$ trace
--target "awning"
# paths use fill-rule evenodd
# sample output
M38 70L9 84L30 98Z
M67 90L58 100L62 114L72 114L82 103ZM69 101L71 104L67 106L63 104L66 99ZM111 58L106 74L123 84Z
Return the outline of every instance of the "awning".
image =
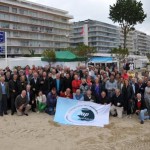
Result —
M112 59L114 58L110 57L92 57L89 61L89 62L94 63L107 63L118 62Z

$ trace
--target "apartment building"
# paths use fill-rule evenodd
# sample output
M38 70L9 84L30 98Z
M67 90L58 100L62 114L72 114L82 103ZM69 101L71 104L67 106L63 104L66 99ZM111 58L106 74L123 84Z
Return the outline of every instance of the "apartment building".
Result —
M97 52L106 52L104 53L110 52L112 48L119 47L120 45L120 41L119 28L113 25L109 24L94 20L84 20L86 21L74 22L72 26L71 37L71 45L72 47L76 47L78 44L83 43L85 44L96 48Z
M7 36L8 54L16 55L19 54L28 54L30 50L34 50L36 54L41 54L43 50L48 49L60 49L69 47L70 43L69 36L71 28L71 23L68 21L73 18L73 17L69 15L67 11L62 10L50 7L27 1L28 0L0 0L0 31L4 31L7 32Z
M88 45L96 48L97 52L105 53L109 53L113 48L118 48L119 46L123 47L124 39L124 37L120 27L115 26L110 24L98 21L92 20L87 20L83 21L75 22L72 24L71 39L71 45L72 47L76 47L78 44L83 43L86 45ZM127 36L127 38L126 45L130 53L132 53L132 54L136 52L143 54L150 53L150 36L149 36L145 33L136 30L134 31L130 31Z

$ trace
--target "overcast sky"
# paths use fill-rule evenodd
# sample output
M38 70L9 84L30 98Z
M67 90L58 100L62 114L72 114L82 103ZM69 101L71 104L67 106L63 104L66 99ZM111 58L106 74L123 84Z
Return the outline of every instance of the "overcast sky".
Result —
M109 6L116 2L116 0L28 0L30 1L53 7L61 9L66 10L70 13L69 14L73 16L74 18L74 19L70 21L80 21L88 19L91 19L100 21L112 24L114 23L108 18L109 16ZM143 7L145 12L147 15L147 17L143 23L135 26L136 29L144 32L150 35L150 0L141 0L142 4L143 2Z

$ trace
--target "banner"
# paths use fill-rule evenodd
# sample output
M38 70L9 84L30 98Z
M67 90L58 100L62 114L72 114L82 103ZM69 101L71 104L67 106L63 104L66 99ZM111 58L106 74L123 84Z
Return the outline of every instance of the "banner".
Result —
M1 31L0 32L0 53L5 53L5 32Z
M71 125L75 125L90 126L94 126L105 127L103 126L109 124L109 119L110 105L103 105L97 104L92 102L80 101L64 98L59 97L57 101L56 111L54 119L54 121L62 124Z

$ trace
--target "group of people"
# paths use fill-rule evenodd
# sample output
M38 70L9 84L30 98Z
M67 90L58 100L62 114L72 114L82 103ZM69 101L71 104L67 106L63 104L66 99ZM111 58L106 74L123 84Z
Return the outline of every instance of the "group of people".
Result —
M129 73L124 68L120 73L118 68L114 66L111 70L107 67L103 68L100 66L91 66L87 67L83 66L77 67L74 71L68 67L62 67L58 65L56 67L52 67L48 65L44 67L36 67L33 65L32 67L26 66L25 68L17 67L13 70L10 70L8 67L4 69L0 69L0 116L7 115L7 110L11 108L11 115L14 115L15 111L19 115L24 115L28 116L28 111L30 110L37 113L41 112L45 112L50 115L54 115L58 97L63 97L76 100L83 101L89 101L94 102L98 104L104 105L111 104L110 114L115 117L116 116L122 118L123 114L130 118L132 114L136 113L139 117L141 124L143 124L145 119L150 119L150 88L149 71L145 72L143 76L139 76L138 72L134 73Z

